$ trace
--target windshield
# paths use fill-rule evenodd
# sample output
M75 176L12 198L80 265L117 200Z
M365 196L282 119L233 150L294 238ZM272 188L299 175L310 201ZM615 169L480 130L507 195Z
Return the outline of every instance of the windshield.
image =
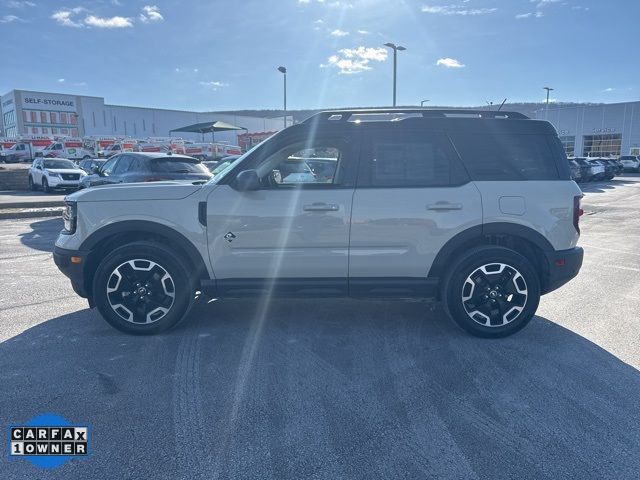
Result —
M63 159L57 159L53 160L44 160L44 168L51 169L77 169L76 165L72 161Z

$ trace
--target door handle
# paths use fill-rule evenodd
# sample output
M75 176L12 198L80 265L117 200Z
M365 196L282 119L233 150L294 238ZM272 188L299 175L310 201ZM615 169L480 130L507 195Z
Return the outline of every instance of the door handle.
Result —
M303 206L303 210L306 211L338 211L340 207L336 204L318 203L314 203L312 204L308 204Z
M427 205L427 210L436 211L442 211L459 210L463 209L462 204L458 203L440 202L435 202L437 203Z

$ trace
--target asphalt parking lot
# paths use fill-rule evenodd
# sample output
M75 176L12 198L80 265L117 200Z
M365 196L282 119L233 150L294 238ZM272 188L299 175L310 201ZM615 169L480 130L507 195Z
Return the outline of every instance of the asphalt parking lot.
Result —
M147 338L130 337L114 331L74 293L67 279L54 267L51 252L61 219L0 220L0 409L3 429L47 411L92 426L92 456L49 471L0 455L0 478L135 478L388 479L392 478L495 479L638 479L640 464L640 176L626 176L610 182L586 185L581 244L585 249L585 263L579 276L564 288L543 297L536 319L521 333L503 340L482 340L465 335L438 310L429 311L423 303L342 300L200 301L187 321L165 335Z

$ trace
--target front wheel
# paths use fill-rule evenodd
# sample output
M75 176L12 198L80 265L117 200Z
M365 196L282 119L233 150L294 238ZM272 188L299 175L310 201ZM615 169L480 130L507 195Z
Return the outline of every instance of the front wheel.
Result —
M155 334L173 327L189 312L194 296L193 282L184 261L171 250L159 244L148 241L142 241L129 244L116 249L107 255L97 268L93 284L93 293L96 306L106 321L115 328L126 333L144 335Z
M490 338L496 338L510 335L522 329L533 317L538 307L540 296L540 283L538 275L531 263L523 256L512 250L502 247L484 246L471 249L456 262L445 279L443 294L444 305L453 320L466 331L476 336Z
M51 193L52 190L51 189L46 178L43 178L42 181L42 190L46 193Z
M34 191L37 189L35 184L31 175L30 174L28 178L29 190Z

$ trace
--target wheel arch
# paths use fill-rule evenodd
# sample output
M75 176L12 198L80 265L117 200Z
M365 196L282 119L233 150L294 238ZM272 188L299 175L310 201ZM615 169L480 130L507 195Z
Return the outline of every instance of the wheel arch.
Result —
M94 274L102 258L112 249L130 242L141 240L152 240L174 249L179 256L189 263L190 270L196 273L197 280L210 279L204 259L194 244L183 235L170 227L156 222L139 220L126 220L105 226L97 230L87 237L82 243L79 250L89 252L84 273L85 279L85 285L92 285Z
M530 261L539 276L540 282L543 289L548 275L548 266L543 252L554 251L552 244L541 234L532 228L522 225L503 222L494 222L475 226L461 232L450 239L439 251L429 271L428 277L443 280L453 260L461 253L471 248L484 245L491 246L503 246L511 249L521 254Z

